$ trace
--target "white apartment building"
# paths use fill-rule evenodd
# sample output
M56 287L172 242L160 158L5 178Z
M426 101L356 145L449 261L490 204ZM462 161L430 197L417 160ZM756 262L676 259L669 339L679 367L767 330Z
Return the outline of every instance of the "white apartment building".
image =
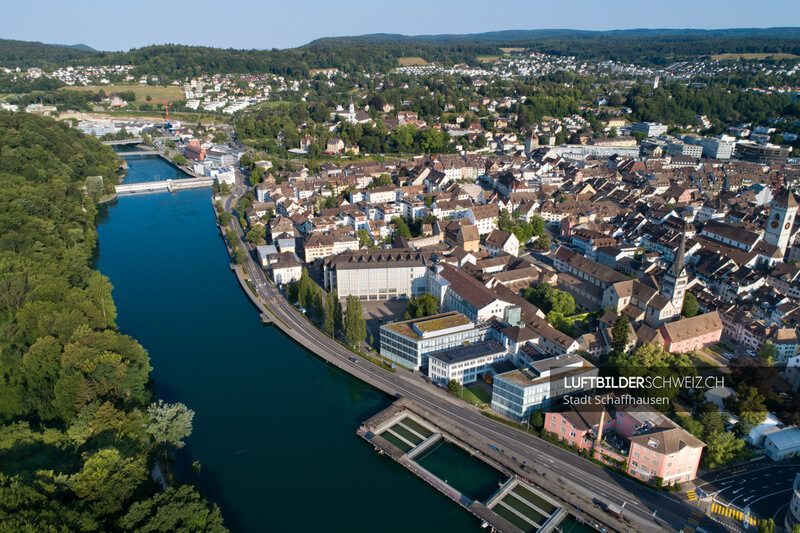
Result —
M499 215L499 207L493 203L483 205L476 205L467 210L467 218L477 227L480 235L488 234L497 228L497 222Z
M370 204L383 203L390 203L395 201L397 196L396 187L389 185L391 186L376 187L372 189L367 189L365 196L366 202Z

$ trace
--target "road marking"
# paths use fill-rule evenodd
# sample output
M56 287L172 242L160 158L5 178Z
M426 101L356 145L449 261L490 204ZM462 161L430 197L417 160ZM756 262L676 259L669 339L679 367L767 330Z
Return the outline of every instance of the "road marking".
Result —
M757 499L752 502L751 505L763 499L779 494L787 492L790 492L794 490L793 488L789 488L783 490L774 492L770 494L768 494Z

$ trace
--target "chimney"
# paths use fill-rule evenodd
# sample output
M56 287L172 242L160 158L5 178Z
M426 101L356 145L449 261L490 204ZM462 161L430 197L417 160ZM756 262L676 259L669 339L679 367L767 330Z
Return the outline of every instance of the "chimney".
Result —
M605 409L602 403L597 403L600 407L601 411L601 416L598 428L596 439L596 444L602 441L604 423L605 413Z

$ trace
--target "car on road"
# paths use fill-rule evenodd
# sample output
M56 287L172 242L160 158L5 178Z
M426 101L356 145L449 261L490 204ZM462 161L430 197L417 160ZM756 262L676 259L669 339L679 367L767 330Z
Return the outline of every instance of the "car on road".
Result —
M351 357L350 356L349 361L353 363L358 363L358 359L354 358L355 357Z

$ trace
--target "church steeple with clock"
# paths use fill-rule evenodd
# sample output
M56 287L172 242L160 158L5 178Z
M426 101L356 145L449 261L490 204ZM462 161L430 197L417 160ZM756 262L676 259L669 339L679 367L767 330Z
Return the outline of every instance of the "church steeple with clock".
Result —
M791 191L784 189L778 193L772 202L764 236L765 242L775 245L780 249L782 255L785 255L789 242L798 208L798 204Z

